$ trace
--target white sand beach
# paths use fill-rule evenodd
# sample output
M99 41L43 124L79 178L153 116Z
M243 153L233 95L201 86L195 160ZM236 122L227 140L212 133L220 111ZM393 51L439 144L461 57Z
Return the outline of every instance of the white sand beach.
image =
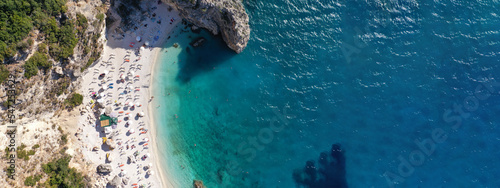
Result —
M158 153L155 125L152 120L151 105L155 105L155 99L151 95L151 82L153 69L157 54L168 37L167 35L181 20L176 10L167 11L168 5L149 4L142 6L149 11L149 16L145 21L136 23L137 30L130 32L125 32L124 36L120 34L113 33L114 25L110 28L100 60L83 72L82 87L80 93L85 96L83 102L86 113L83 114L78 123L78 138L82 143L82 156L96 167L101 164L109 164L112 168L112 172L106 175L98 175L98 187L104 186L117 175L123 180L122 185L130 186L161 187L174 187L171 178L165 176ZM105 115L117 118L118 122L116 126L107 127L109 133L105 133L99 120L101 114L108 111ZM112 139L117 147L110 151L107 145L103 145L103 138ZM108 153L111 157L111 162L105 158Z

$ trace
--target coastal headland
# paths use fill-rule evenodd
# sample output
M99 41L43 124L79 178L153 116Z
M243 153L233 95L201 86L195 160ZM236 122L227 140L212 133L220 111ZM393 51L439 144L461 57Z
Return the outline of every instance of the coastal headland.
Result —
M189 1L183 0L161 0L164 2L171 4L180 12L180 16L192 23L197 27L205 28L215 35L220 34L228 46L237 53L241 53L247 45L250 37L250 33L249 18L241 1L237 0L193 0Z

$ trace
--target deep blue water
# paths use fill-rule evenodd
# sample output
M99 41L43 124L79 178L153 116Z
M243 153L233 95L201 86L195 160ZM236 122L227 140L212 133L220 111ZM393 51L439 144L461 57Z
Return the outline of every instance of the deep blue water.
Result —
M250 17L251 37L247 47L240 55L229 50L221 40L204 32L200 34L173 32L178 36L165 45L178 42L183 50L177 57L180 62L165 57L159 69L159 74L174 74L170 80L158 83L159 95L175 93L164 98L167 107L175 100L176 105L163 113L159 119L173 155L168 158L182 174L181 187L190 187L192 178L202 180L210 187L391 187L500 187L500 137L498 113L500 109L500 16L500 1L370 1L350 0L336 1L282 0L268 1L246 0L244 4ZM185 50L190 39L200 35L207 37L209 41L202 47Z

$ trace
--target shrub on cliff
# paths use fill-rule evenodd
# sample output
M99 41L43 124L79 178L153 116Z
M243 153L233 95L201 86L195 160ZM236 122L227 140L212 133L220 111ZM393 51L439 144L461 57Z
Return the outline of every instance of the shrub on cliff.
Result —
M77 31L79 35L81 35L85 32L88 27L88 21L84 15L79 13L76 14L77 20Z
M6 79L7 81L8 76L10 72L8 70L5 65L1 64L0 67L0 84L4 82Z
M83 98L83 96L81 94L76 93L72 94L67 100L66 98L66 103L72 107L74 107L82 104Z
M29 176L25 179L24 184L24 185L29 186L35 186L37 182L41 179L42 175L37 175L33 176Z
M40 43L38 46L38 50L37 51L41 53L46 54L47 52L47 45L44 43Z
M100 13L96 15L96 17L99 21L99 23L102 23L104 20L104 14L102 13Z
M33 150L28 151L24 150L26 147L26 145L22 144L21 145L21 146L17 148L16 153L18 158L20 159L29 160L29 156L35 154L35 151Z
M63 156L62 158L56 159L46 164L43 164L42 167L43 171L48 175L49 175L49 179L44 183L46 187L73 187L77 188L82 187L86 187L84 176L80 173L74 168L70 168L69 165L71 158L70 156Z
M51 68L52 66L51 62L48 61L48 57L44 54L37 52L35 52L34 55L27 60L23 67L24 67L25 71L24 76L29 79L30 78L38 73L38 69L42 69L47 70Z

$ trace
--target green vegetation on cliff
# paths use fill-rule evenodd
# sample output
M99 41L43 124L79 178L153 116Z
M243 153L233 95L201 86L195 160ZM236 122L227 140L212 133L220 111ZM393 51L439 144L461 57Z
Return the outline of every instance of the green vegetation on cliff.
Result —
M73 50L76 45L78 41L75 34L75 28L72 20L66 19L61 19L59 22L59 26L55 18L50 18L47 22L41 29L46 35L46 38L49 45L49 53L51 57L57 60L62 60L66 59L73 54Z
M48 61L48 57L44 54L37 52L35 52L34 55L27 60L23 67L24 67L25 71L24 76L27 78L29 78L37 74L39 69L49 70L52 66L52 64Z
M0 84L4 82L6 80L7 80L9 73L9 72L5 65L1 64L0 67Z
M59 159L55 159L47 164L43 164L42 167L43 171L50 177L45 183L45 187L73 187L75 188L86 187L84 176L80 173L74 168L70 168L69 165L71 158L70 156L65 156Z
M76 13L77 21L77 31L79 36L81 36L83 33L88 27L88 21L84 15L78 13L77 15Z
M27 147L25 146L27 145L21 144L22 145L18 147L16 151L17 157L20 159L29 160L29 156L35 154L35 151L33 150L28 150L30 151L23 150Z
M83 98L83 96L81 94L75 93L70 96L72 97L68 97L66 100L66 102L70 107L74 107L82 104Z
M33 28L39 29L41 30L47 26L49 21L57 16L65 13L66 9L65 4L67 0L0 0L0 61L3 62L5 58L13 57L17 52L17 50L25 50L34 42L24 41ZM57 33L65 38L64 42L72 44L71 41L76 40L74 36L70 37L67 32ZM66 17L63 15L60 20L62 25ZM47 36L54 35L53 33L45 33ZM66 48L72 47L70 45L64 44Z
M37 175L33 176L29 176L25 179L24 184L24 185L29 186L35 186L40 179L41 179L42 175Z

